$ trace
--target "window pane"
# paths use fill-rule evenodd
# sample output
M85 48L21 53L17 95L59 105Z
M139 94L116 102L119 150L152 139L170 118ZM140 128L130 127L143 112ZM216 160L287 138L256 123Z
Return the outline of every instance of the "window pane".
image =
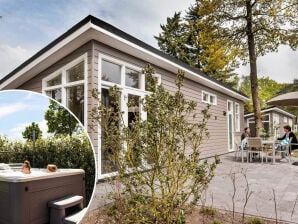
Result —
M115 156L114 152L113 154L113 149L105 147L104 143L106 136L102 128L101 137L101 166L102 174L104 174L112 172L117 171L117 167L115 163L113 161L113 156ZM111 96L109 94L109 90L104 88L102 88L101 91L101 100L102 104L106 107L114 107L114 111L116 112L116 108L115 105L113 105Z
M155 76L153 76L153 80L150 80L146 75L145 78L145 89L146 91L150 91L150 87L149 89L150 86L151 88L154 83L159 84L158 82L158 78Z
M47 96L52 98L56 100L61 103L62 102L61 99L61 89L58 89L54 90L46 91L46 94Z
M84 63L83 61L73 67L66 71L67 77L67 82L72 82L82 80L84 80Z
M121 80L121 66L104 60L102 62L102 75L101 79L105 81L114 82L112 83L120 84Z
M208 102L208 95L205 93L203 93L203 101Z
M78 85L80 86L75 86L67 88L67 106L82 123L83 125L84 123L84 86L82 85Z
M214 98L214 96L210 95L210 104L214 104L215 103Z
M132 95L133 94L128 94L128 126L132 131L134 127L133 122L139 120L140 118L140 96ZM131 155L131 161L137 166L141 164L141 156L139 152L140 149L141 151L141 145L135 144L134 145L130 145L131 147L131 149L127 149L127 150L131 150L130 157Z
M138 88L140 88L139 83L139 72L136 71L128 68L126 68L125 77L125 85L129 87Z
M47 87L49 87L59 85L61 84L61 74L59 74L59 75L52 79L48 81L47 82Z
M235 113L239 113L239 105L237 104L235 104Z

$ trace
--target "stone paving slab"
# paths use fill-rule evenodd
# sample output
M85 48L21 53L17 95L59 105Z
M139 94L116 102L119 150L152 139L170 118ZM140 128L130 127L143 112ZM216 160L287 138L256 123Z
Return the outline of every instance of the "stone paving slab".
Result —
M276 164L266 163L262 164L258 161L251 163L241 163L241 160L235 161L234 153L221 156L221 162L216 169L215 175L210 184L201 203L205 201L205 205L211 205L217 208L227 210L232 210L232 204L233 186L231 178L231 173L235 173L236 182L235 205L235 211L242 212L245 200L246 182L243 174L247 175L247 179L249 187L249 192L252 192L246 207L245 212L247 214L275 219L275 205L273 191L274 190L276 198L277 214L278 219L293 223L298 223L298 166L291 165L291 163L281 163L278 158ZM109 202L104 196L111 191L108 183L102 182L97 184L96 191L89 209L91 211L103 206Z

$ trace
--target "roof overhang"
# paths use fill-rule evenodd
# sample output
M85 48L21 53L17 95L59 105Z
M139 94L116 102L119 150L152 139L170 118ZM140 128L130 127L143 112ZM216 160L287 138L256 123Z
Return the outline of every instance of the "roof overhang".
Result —
M189 67L181 63L182 62L176 63L175 61L156 49L136 39L135 40L142 44L137 44L129 40L108 29L103 28L93 23L91 20L78 27L73 31L70 30L53 42L46 47L9 74L0 81L0 89L13 89L18 87L61 59L69 54L79 47L91 40L95 40L108 46L110 46L128 54L176 74L179 69L185 71L185 77L217 91L221 92L244 102L245 102L249 99L245 96L237 91L225 86L217 81L212 79L204 74Z
M260 111L262 112L260 113L264 113L273 111L283 114L292 118L296 118L296 116L288 112L277 107L271 107L273 108L268 108ZM245 118L250 117L254 115L254 113L248 113L250 114L245 114L244 116Z

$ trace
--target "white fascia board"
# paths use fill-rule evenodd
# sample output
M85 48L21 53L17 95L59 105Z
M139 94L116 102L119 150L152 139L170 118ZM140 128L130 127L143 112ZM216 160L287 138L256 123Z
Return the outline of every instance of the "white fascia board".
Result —
M139 46L131 42L112 33L96 25L92 24L91 27L96 30L117 40L132 47L149 55L171 65L172 66L176 67L178 69L185 71L190 74L197 78L202 79L203 81L211 83L217 87L221 89L223 89L233 95L236 95L238 99L240 98L241 100L246 101L249 99L229 89L222 86L217 83L213 82L210 80L204 77L199 75L196 73L177 64L165 58Z
M51 55L76 38L80 35L88 30L91 26L91 22L88 22L76 31L61 41L37 58L23 68L11 77L5 81L0 85L0 89L2 89L4 88L12 82L17 79L32 68L44 60Z
M275 111L288 116L292 118L295 118L296 116L279 108L275 108L277 107L273 108L272 108L261 110L261 113L267 113L265 112ZM254 115L254 113L250 113L243 116L246 117L244 118Z

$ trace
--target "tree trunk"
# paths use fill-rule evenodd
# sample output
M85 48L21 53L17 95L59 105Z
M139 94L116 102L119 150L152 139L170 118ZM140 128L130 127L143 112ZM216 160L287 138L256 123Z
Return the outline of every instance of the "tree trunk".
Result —
M260 135L260 131L263 126L262 124L260 103L258 95L258 89L257 68L257 61L255 49L255 44L254 35L252 27L252 7L251 0L247 0L246 3L247 15L246 20L247 18L247 25L246 25L249 56L250 70L251 92L252 94L253 108L255 120L256 135L257 137Z

